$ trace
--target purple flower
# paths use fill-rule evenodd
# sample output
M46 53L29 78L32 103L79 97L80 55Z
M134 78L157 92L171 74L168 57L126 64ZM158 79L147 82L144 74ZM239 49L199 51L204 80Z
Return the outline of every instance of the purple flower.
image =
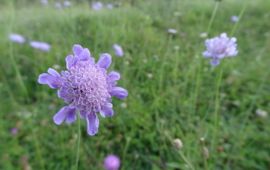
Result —
M105 158L104 163L104 168L107 170L118 170L120 167L120 159L115 155L109 155Z
M44 5L48 5L48 0L40 0L41 4Z
M222 33L220 36L212 38L213 39L208 39L205 41L206 51L203 52L203 56L207 58L211 58L211 65L216 66L221 62L219 61L225 57L231 57L236 56L238 52L237 50L237 46L236 42L237 40L235 37L229 38L226 33Z
M16 135L18 132L18 128L12 128L10 131L10 132L12 135Z
M30 44L31 47L38 49L42 51L47 52L49 51L51 47L48 43L36 41L31 41Z
M56 2L55 4L55 8L58 9L62 9L62 4L60 2Z
M66 7L70 7L71 6L71 2L67 0L65 2L64 0L63 6Z
M113 9L114 7L114 5L110 3L106 5L107 9Z
M231 16L231 20L234 24L235 23L239 21L239 17L237 16Z
M58 97L64 100L67 104L56 113L53 118L54 122L59 125L64 121L69 124L76 120L76 111L79 111L81 118L86 120L87 124L87 133L92 136L98 132L99 122L97 113L100 113L102 117L112 117L114 114L112 102L112 95L122 100L128 96L128 92L123 88L117 86L117 82L120 78L120 73L113 71L107 74L107 70L111 63L111 57L108 53L101 54L97 64L88 49L76 44L73 47L73 51L74 55L68 55L66 58L66 64L67 70L63 71L59 74L56 70L49 68L47 73L43 73L39 75L38 82L41 84L47 84L51 88L58 89Z
M122 57L124 54L123 50L121 46L117 44L114 44L113 47L114 51L116 56Z
M12 34L9 35L10 42L11 41L16 43L23 44L25 42L25 38L21 35L12 33Z
M103 4L100 2L93 2L92 5L92 9L97 11L102 9L103 8Z

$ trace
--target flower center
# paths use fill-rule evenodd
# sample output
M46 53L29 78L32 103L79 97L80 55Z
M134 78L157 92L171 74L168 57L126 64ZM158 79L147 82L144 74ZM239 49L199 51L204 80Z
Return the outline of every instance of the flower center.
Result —
M79 110L87 111L92 113L100 111L102 106L106 103L110 95L108 91L108 86L106 78L106 71L94 65L90 64L86 62L80 62L73 67L69 69L69 70L64 76L65 83L65 88L67 88L67 91L71 93L71 97L70 102L71 100L72 105L76 106Z

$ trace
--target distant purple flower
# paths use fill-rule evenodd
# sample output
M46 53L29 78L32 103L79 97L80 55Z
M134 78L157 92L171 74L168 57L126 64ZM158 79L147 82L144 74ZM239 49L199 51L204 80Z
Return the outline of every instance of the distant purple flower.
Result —
M104 166L105 170L118 170L120 167L120 159L115 155L109 155L105 158L104 162Z
M166 31L171 34L176 34L177 32L177 30L172 28L170 28Z
M97 11L102 9L103 8L103 4L100 2L93 2L92 5L92 9Z
M25 42L25 38L21 35L12 33L12 34L9 35L10 42L11 41L16 43L23 44Z
M213 39L208 39L205 41L206 51L203 52L204 57L209 58L211 58L211 65L216 66L220 63L220 60L226 57L231 57L236 56L238 52L237 50L237 46L236 42L237 40L235 37L229 38L226 33L222 33L220 36L212 38Z
M92 136L98 132L99 122L97 113L99 112L102 117L112 117L114 114L112 102L112 95L122 100L128 96L128 92L123 88L117 86L117 82L120 78L120 73L113 71L107 74L107 70L111 63L111 57L108 53L101 54L97 64L88 49L76 44L73 47L73 51L74 55L68 55L66 58L66 64L67 70L62 71L60 75L56 70L49 68L47 73L43 73L39 75L38 82L41 84L47 84L51 88L58 89L58 97L64 100L68 104L54 115L53 119L56 124L59 125L64 121L69 124L76 120L76 111L79 111L81 118L85 119L87 123L87 133Z
M106 5L107 9L113 9L114 7L114 5L110 3Z
M58 9L62 9L62 4L60 2L56 2L55 4L55 8Z
M234 24L235 23L239 21L239 17L237 16L231 16L231 20Z
M67 0L65 2L64 0L63 6L66 7L70 7L71 6L71 2Z
M38 49L42 51L48 52L49 51L51 47L48 43L36 41L31 41L30 44L31 47Z
M123 50L121 46L117 44L114 44L113 47L114 51L116 56L122 57L124 54Z
M16 128L12 128L10 131L10 132L12 135L16 135L18 133L18 129Z
M44 5L48 5L48 0L40 0L41 4Z

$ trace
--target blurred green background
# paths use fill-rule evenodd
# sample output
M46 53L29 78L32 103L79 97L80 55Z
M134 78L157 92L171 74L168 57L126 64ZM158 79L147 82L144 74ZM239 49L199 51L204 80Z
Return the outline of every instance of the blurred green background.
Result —
M270 75L269 71L270 59L270 0L245 1L229 0L216 1L212 0L142 0L100 1L105 4L112 3L116 6L112 9L104 8L98 11L91 9L91 1L70 1L72 5L67 8L55 9L55 1L49 0L49 5L43 5L37 0L0 0L0 6L0 112L0 169L7 170L19 169L30 170L73 169L75 164L77 135L77 122L71 125L63 124L59 127L53 123L52 117L65 103L57 98L56 90L37 84L38 75L51 67L61 70L65 69L65 57L71 53L72 44L78 43L88 48L97 60L100 53L107 52L113 55L113 64L110 69L119 71L122 77L119 84L129 90L129 96L125 101L113 100L116 115L111 118L100 118L99 132L94 138L87 135L84 120L81 126L82 135L81 139L79 169L101 170L105 155L113 153L121 158L121 169L143 170L154 169L178 170L201 169L265 170L270 168L270 121L267 113L270 109ZM199 35L207 31L210 38L224 32L237 37L239 54L234 58L224 59L218 67L212 68L202 56L205 38ZM51 43L51 49L48 53L31 48L28 43L31 39ZM28 39L26 44L17 44L8 39L9 33L19 33ZM115 57L112 46L116 42L123 47L125 54L123 58ZM175 138L180 138L184 146L179 150L172 144ZM242 14L239 22L233 23L230 18ZM171 34L166 31L170 28L177 29L177 34ZM210 22L214 9L217 9L211 25ZM15 127L17 132L12 131Z

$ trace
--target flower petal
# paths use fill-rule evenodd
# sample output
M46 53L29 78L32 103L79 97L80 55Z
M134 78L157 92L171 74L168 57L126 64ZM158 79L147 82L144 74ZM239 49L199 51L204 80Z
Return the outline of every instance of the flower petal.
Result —
M87 132L90 136L94 136L98 131L99 124L99 120L96 114L97 113L90 113L92 114L88 114L86 119L87 123Z
M77 56L79 56L82 51L83 51L83 47L80 45L79 44L75 44L73 47L73 53Z
M66 106L64 107L63 107L54 115L53 120L55 124L59 125L65 120L66 116L67 106Z
M212 66L216 66L220 64L220 60L218 59L212 59L210 62L210 63Z
M68 55L65 60L66 60L66 68L69 69L75 65L77 60L73 55Z
M110 103L108 103L104 106L103 106L100 112L101 116L104 117L112 117L114 113L113 109L113 105Z
M110 54L106 53L102 54L101 55L98 62L97 63L98 66L102 68L107 69L110 65L112 61L111 56Z
M117 72L113 71L109 73L108 76L108 81L110 82L114 82L120 79L120 74Z
M66 118L66 123L70 124L74 122L76 119L76 109L74 107L70 107L69 111L67 111Z
M64 86L60 88L57 92L58 97L62 99L67 103L71 103L73 99L73 93L71 92L70 91L67 87Z
M80 115L81 119L86 119L87 115L87 112L85 111L80 111Z
M128 95L128 91L125 89L121 87L114 87L111 91L110 93L111 95L116 97L120 99L123 99L127 97Z
M46 84L51 88L55 89L56 88L60 88L62 83L61 79L62 78L58 76L54 76L47 73L44 73L40 74L38 79L38 83L42 84Z
M79 60L84 61L88 60L89 59L91 55L89 49L86 48L82 50L78 56Z
M58 77L56 76L60 77L60 75L55 69L49 68L48 71L48 73L56 77Z

